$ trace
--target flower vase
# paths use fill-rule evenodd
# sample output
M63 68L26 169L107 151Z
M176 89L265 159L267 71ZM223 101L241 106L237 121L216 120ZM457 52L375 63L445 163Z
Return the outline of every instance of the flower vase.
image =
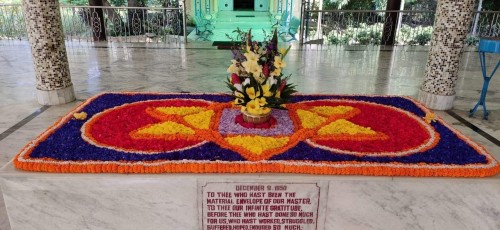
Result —
M255 115L251 114L246 111L242 111L243 119L245 122L255 124L261 124L269 121L269 120L271 116L271 112L265 114L259 115Z

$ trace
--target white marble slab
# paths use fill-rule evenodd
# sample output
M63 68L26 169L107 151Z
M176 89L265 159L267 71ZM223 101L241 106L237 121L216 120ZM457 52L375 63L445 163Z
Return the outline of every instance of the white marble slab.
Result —
M86 174L61 174L33 173L15 170L10 163L1 170L3 192L12 230L105 229L110 230L155 229L177 229L194 230L198 228L197 184L199 180L262 181L277 180L281 182L308 181L322 181L329 184L325 229L500 229L500 184L498 179L465 179L401 178L397 180L387 177L329 176L278 174L170 174L148 175Z
M449 180L445 181L419 178L419 180L407 181L337 181L330 184L330 199L328 205L329 217L326 224L331 229L348 229L352 230L377 229L385 230L394 229L482 229L487 230L500 229L500 183L488 181L468 180Z

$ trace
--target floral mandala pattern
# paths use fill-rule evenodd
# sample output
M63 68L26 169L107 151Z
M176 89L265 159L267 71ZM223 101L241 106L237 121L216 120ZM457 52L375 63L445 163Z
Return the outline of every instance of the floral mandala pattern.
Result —
M187 172L285 172L323 174L403 175L408 176L480 176L493 175L499 171L499 164L485 149L451 128L439 119L430 122L424 118L430 113L426 108L408 98L401 97L375 96L300 95L294 98L295 102L287 105L287 110L272 110L273 121L267 128L248 128L237 122L239 111L231 105L231 97L215 94L167 94L105 93L90 99L55 124L20 152L14 160L16 167L27 170L57 172L111 172L134 173ZM85 113L89 116L79 120L73 114Z

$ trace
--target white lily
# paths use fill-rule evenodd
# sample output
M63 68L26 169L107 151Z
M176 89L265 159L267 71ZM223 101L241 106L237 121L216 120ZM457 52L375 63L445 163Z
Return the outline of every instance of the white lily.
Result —
M244 53L245 58L246 56L247 61L253 62L257 62L259 59L259 55L251 51L250 52Z

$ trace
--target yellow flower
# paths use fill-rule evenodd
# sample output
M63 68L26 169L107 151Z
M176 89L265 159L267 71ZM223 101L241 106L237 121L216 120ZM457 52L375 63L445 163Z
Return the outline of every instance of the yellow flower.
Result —
M261 80L260 77L262 73L262 69L260 65L253 65L249 70L250 73L252 73L253 77L258 80Z
M274 66L277 68L282 68L286 67L286 63L282 60L280 56L275 56L274 61Z
M87 113L83 112L79 112L81 113L74 113L73 116L75 119L80 120L85 120L87 117Z
M266 114L270 112L271 112L271 108L267 107L262 107L262 114Z
M279 48L279 52L282 56L286 51L286 49L282 47L283 48Z
M236 105L240 104L244 102L244 100L240 98L236 98L234 102L235 106Z
M258 98L254 100L259 100L259 105L262 106L266 105L267 103L266 98L264 97L260 97L262 98Z
M431 123L434 121L435 121L436 117L435 119L435 114L433 113L427 113L423 119L424 119L426 123L430 124Z
M234 104L239 104L244 103L244 95L241 93L237 91L235 91L234 94L236 98L235 99Z
M253 100L254 99L258 97L260 97L260 91L257 91L257 93L253 87L249 87L245 89L246 94L250 97L249 98Z
M254 78L258 79L260 76L262 72L262 67L256 62L250 61L246 61L242 63L243 66L247 72L252 74Z
M227 70L228 73L239 73L239 67L237 67L236 62L237 64L236 60L233 59L232 61L231 59L232 63Z
M257 99L255 99L247 103L246 108L248 112L249 113L254 115L258 115L262 114L262 110L260 106L259 100Z
M235 91L235 96L239 98L244 98L244 95L241 93L237 91Z
M281 73L281 69L280 68L276 68L272 73L271 71L271 76L279 76Z
M247 61L252 62L257 62L259 59L259 55L251 51L248 52L243 55L246 57Z
M266 97L270 97L272 96L272 92L270 90L270 85L264 85L262 86L263 92L263 96Z

